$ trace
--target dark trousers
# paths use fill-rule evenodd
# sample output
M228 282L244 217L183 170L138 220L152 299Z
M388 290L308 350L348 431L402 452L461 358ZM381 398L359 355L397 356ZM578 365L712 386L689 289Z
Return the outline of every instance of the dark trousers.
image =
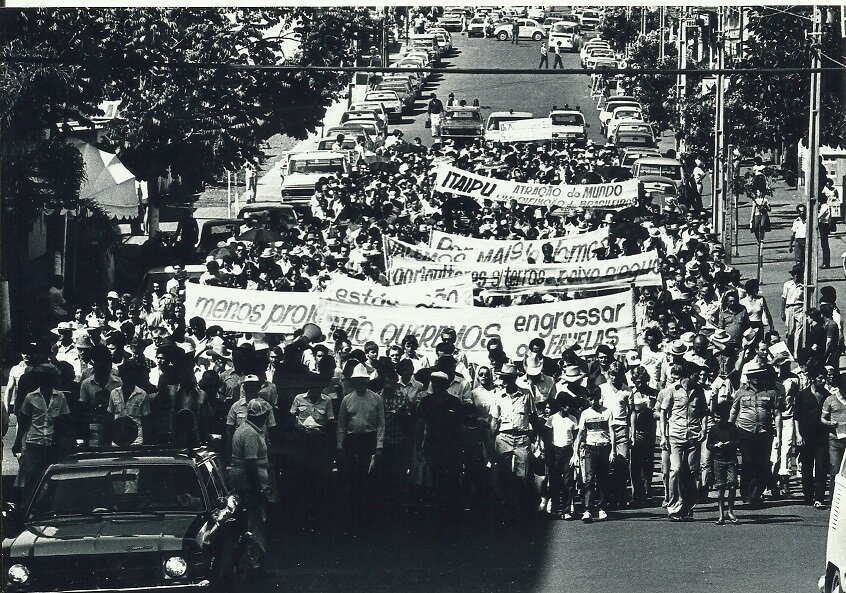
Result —
M818 225L820 246L822 253L822 259L821 266L826 268L830 266L830 248L829 243L830 225L826 223L822 223Z
M540 62L538 68L539 69L544 68L548 69L549 67L548 58L548 54L546 53L542 53L544 54L541 54Z
M554 64L553 65L553 69L559 68L564 69L562 58L560 53L556 53L555 56Z
M824 502L829 466L829 443L825 435L821 435L812 439L806 438L799 452L799 458L802 474L802 485L804 500L808 505L815 501Z
M585 451L583 473L585 491L584 498L585 510L593 512L599 509L605 509L609 496L609 481L611 466L609 458L611 451L610 444L597 446L585 445Z
M835 485L835 479L839 472L846 448L846 439L836 439L830 437L828 443L830 467L830 483L829 494L833 497Z
M738 428L739 444L742 459L741 470L740 491L742 499L746 502L757 503L761 501L763 492L771 480L771 468L770 459L773 436L769 433L754 433Z
M370 501L370 493L372 478L370 471L371 460L375 454L377 438L375 433L350 434L345 437L343 448L343 462L344 478L349 504L353 510L364 510Z
M804 266L805 258L806 243L806 239L795 239L794 249L793 253L794 259L794 263L799 265Z
M573 475L573 469L570 465L573 453L572 445L565 447L553 447L547 450L552 452L551 461L549 468L550 495L554 502L555 507L562 513L570 512L570 508L573 501L575 490L575 483Z
M518 39L519 35L516 33L512 32L511 39L512 44L517 45L519 45L519 41Z
M631 475L633 491L633 499L637 502L644 502L648 500L651 482L654 472L654 452L655 434L648 434L643 438L636 437L635 442L632 447L631 454Z

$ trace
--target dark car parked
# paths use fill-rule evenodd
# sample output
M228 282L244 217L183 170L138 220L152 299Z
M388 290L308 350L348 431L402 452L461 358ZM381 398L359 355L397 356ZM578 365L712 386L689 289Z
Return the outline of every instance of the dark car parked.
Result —
M10 593L44 591L140 591L235 590L237 569L245 542L246 522L242 506L230 488L215 454L207 450L167 451L139 448L77 453L49 467L30 500L13 519L5 518L3 549L3 590Z

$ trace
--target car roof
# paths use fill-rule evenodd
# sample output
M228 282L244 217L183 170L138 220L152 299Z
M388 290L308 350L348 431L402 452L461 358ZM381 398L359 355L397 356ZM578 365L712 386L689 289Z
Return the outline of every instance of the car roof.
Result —
M529 112L516 111L512 112L508 111L494 111L489 114L488 118L495 117L504 117L508 116L513 117L522 117L530 119L534 117L533 113Z
M170 449L152 446L136 446L121 448L109 448L93 450L89 450L73 453L55 463L50 467L63 469L68 468L106 466L116 465L121 466L143 464L200 464L217 457L216 453L204 447L196 449Z
M670 165L679 166L682 164L676 159L664 157L656 157L645 157L638 159L637 163L651 165Z
M647 175L639 178L640 182L660 182L665 183L668 185L676 186L676 182L672 179L666 176L656 175Z

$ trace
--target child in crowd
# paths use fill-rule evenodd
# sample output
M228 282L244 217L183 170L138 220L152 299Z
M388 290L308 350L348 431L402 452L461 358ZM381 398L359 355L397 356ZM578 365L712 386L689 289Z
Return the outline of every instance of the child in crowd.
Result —
M726 518L733 523L739 522L733 511L737 484L737 461L738 439L736 426L728 421L731 407L729 401L717 405L715 409L717 424L710 431L707 442L707 449L711 451L714 479L714 486L718 493L719 516L715 524L724 525Z

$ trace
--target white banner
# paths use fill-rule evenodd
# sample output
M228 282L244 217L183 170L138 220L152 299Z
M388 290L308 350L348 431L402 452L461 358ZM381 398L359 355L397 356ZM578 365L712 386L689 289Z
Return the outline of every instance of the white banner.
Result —
M606 260L597 260L572 264L538 264L514 263L506 265L494 265L482 263L456 263L425 261L404 257L390 257L386 252L386 263L388 282L393 285L429 281L469 274L477 287L495 294L518 294L530 292L556 292L578 290L597 290L622 286L652 286L661 284L660 274L655 271L660 258L655 250L645 253Z
M347 277L338 277L329 282L322 295L327 299L350 304L362 304L380 307L388 306L439 307L473 306L473 290L474 286L470 277L465 275L428 282L417 283L412 285L384 286Z
M501 202L515 201L523 205L568 208L620 209L635 204L637 200L639 183L637 179L613 183L578 185L554 185L516 182L477 175L451 166L440 165L434 168L436 175L434 190L469 197L481 201L486 199Z
M608 233L606 228L586 233L548 239L532 240L515 239L511 240L481 239L452 234L437 230L432 230L430 238L430 248L442 251L465 251L472 252L465 261L470 261L502 264L516 262L525 262L530 258L537 262L543 262L542 245L551 243L553 259L559 263L573 263L596 260L596 255L593 250L599 248Z
M579 354L590 355L602 343L614 346L620 351L634 348L633 311L632 291L627 290L597 298L578 299L550 304L494 308L454 309L430 309L422 317L418 309L406 307L375 307L325 300L326 330L343 328L355 345L361 345L370 340L375 341L383 352L389 346L400 343L404 336L412 334L418 338L421 350L432 351L440 339L442 328L453 327L457 335L456 346L474 360L487 361L486 345L492 337L501 337L507 355L520 359L526 354L529 342L538 336L546 341L545 355L556 358L560 355L566 340L574 339L583 347Z
M238 289L207 286L194 283L186 283L186 296L185 300L186 320L196 316L203 318L208 326L218 325L226 331L260 333L282 333L289 334L309 322L320 324L320 293L308 293L265 291Z

